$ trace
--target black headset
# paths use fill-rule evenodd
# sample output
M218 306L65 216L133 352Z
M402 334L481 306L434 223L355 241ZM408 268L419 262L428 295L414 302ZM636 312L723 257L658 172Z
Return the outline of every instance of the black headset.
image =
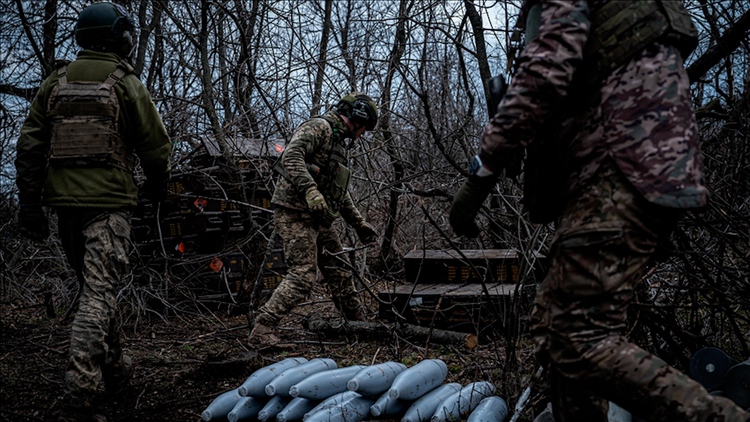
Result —
M111 29L115 37L119 37L128 52L127 57L131 54L136 42L135 37L135 31L136 26L135 23L130 16L127 11L122 5L115 3L110 3L114 6L115 11L118 16L114 23L112 25Z
M376 122L376 119L373 113L372 107L369 102L362 99L357 99L354 103L352 107L351 114L352 119L356 119L366 124L368 130L372 130L374 127L374 122Z

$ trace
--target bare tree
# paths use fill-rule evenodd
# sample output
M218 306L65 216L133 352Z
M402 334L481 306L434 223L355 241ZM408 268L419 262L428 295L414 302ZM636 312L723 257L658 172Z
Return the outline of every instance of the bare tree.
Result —
M321 33L321 38L318 58L316 67L317 69L313 91L312 107L311 112L311 117L320 113L322 94L322 87L325 73L325 69L329 38L332 25L331 18L333 0L325 0L325 7L323 21L323 29Z
M233 2L140 0L123 3L137 19L141 33L132 64L150 91L175 144L174 168L182 169L207 138L217 139L229 164L235 159L233 145L237 139L289 139L295 128L311 115L323 112L346 92L360 89L377 100L382 115L377 130L351 148L354 198L367 217L383 232L378 249L369 250L365 259L375 258L368 277L402 283L401 256L410 249L515 248L527 256L546 251L552 227L531 225L519 204L520 191L516 181L501 180L480 218L484 230L478 241L454 237L447 222L450 199L463 180L469 159L479 147L479 136L491 110L484 81L491 75L512 75L512 58L520 48L520 32L514 32L521 0L412 1L360 0L240 1ZM646 277L639 308L633 319L633 335L652 350L683 364L696 349L709 344L723 347L736 356L747 356L750 298L750 111L750 56L748 4L745 0L687 1L700 35L700 46L687 60L712 200L708 208L683 220L675 238L676 254ZM16 205L13 168L15 139L40 82L52 71L55 59L74 59L77 48L71 34L84 2L2 0L0 77L0 214L4 217L0 258L14 265L3 268L4 279L20 281L18 273L31 280L45 279L25 256L39 248L22 242L11 227ZM508 330L505 346L524 345L520 331ZM60 256L52 245L42 254L60 264ZM342 226L344 238L353 245L356 238ZM532 287L537 280L530 276L520 287Z

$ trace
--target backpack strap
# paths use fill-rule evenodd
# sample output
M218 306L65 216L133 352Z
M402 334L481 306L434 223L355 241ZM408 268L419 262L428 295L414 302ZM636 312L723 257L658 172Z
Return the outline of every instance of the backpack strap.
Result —
M59 85L63 85L67 84L67 64L64 64L57 68L58 82Z
M118 82L128 74L134 73L134 68L124 60L120 60L117 67L114 71L108 75L107 79L99 86L99 89L110 89ZM58 84L63 85L67 84L67 63L64 63L57 68Z
M128 74L134 73L134 69L126 60L121 60L118 64L117 68L113 72L109 74L106 80L100 85L100 89L110 89L123 78Z

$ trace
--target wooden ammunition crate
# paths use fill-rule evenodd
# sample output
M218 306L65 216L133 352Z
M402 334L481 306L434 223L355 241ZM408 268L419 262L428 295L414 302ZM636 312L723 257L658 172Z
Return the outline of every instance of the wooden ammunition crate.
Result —
M227 293L227 288L231 294L238 293L242 287L242 283L246 280L247 259L243 253L228 253L213 258L204 264L208 267L208 274L212 274L207 279L207 283L206 289L217 292Z
M198 214L206 212L223 212L234 211L238 212L238 205L234 202L230 200L194 195L196 196L182 197L183 201L190 204L190 210Z
M240 253L230 253L225 255L218 257L223 263L223 269L226 273L228 278L244 278L247 267L247 259L244 254Z
M261 270L262 272L262 278L264 289L272 290L280 283L287 271L287 266L282 248L274 248L269 251L266 256Z
M282 249L276 249L276 248L269 251L264 262L264 269L278 271L282 270L285 272L287 268L284 255Z
M227 232L234 234L236 236L243 236L249 229L249 223L246 223L245 218L239 210L231 210L224 213L226 221Z
M438 283L459 284L477 283L483 281L487 283L517 283L519 279L519 270L521 266L521 256L517 251L510 249L490 249L486 250L464 250L460 252L453 250L412 250L404 256L405 280L408 282L440 284Z
M169 237L167 238L206 234L209 233L217 233L226 231L226 216L222 212L217 213L205 213L197 215L173 217L164 218L161 223L164 237Z
M510 300L515 295L517 284L489 283L483 286L479 284L410 284L400 285L390 291L381 291L377 294L380 300L379 317L386 320L393 320L397 314L405 318L408 322L425 326L473 332L478 332L485 328L502 325L512 316Z
M171 263L170 272L183 285L199 296L221 294L225 295L229 293L235 294L241 291L242 287L248 276L249 262L247 257L241 251L191 256L187 259L170 259ZM163 262L160 256L157 262Z
M284 277L284 274L277 274L270 272L264 272L262 276L263 290L272 290L276 288L280 284Z
M266 209L271 209L271 196L266 196L256 195L248 198L249 203L254 206Z
M156 240L153 242L163 242L163 246L168 254L177 257L183 258L205 254L214 255L223 251L226 243L226 233L220 232L209 232L201 234L174 237L165 237L161 240Z

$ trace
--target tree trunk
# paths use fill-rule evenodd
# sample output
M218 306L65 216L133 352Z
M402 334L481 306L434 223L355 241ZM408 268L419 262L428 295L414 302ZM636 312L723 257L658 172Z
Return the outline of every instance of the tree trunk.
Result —
M476 8L471 0L464 0L467 15L471 26L476 48L476 56L479 68L480 78L483 82L484 92L489 116L494 116L496 111L493 107L489 90L486 83L492 76L488 60L481 16L477 12Z
M403 179L404 169L403 164L399 158L390 124L391 91L393 87L393 79L405 50L406 40L406 32L405 27L408 16L408 12L413 3L408 0L400 0L398 20L392 49L389 57L385 84L381 96L381 113L380 126L387 152L391 160L393 171L393 180L397 181ZM390 257L393 239L396 227L399 193L397 189L391 188L389 195L387 222L381 247L380 257L385 263Z
M717 43L710 48L691 65L686 69L691 83L697 82L714 66L737 49L742 42L747 40L750 29L750 11L746 11L734 25L733 25L718 39Z
M48 0L45 4L45 13L43 27L43 45L44 61L43 66L46 71L45 76L50 74L53 70L56 57L55 56L55 41L57 33L57 10L58 4L57 0Z
M333 0L326 0L325 3L324 19L318 58L316 68L316 76L314 84L313 99L313 105L311 111L311 117L320 114L322 95L322 88L325 72L327 56L327 52L330 30L332 26L331 20L332 6Z
M464 347L470 350L478 346L478 337L474 334L437 329L408 324L386 324L381 322L347 321L339 318L328 319L313 314L308 321L308 330L325 335L340 335L352 332L363 335L374 336L383 338L395 332L399 337L415 339L420 341Z

